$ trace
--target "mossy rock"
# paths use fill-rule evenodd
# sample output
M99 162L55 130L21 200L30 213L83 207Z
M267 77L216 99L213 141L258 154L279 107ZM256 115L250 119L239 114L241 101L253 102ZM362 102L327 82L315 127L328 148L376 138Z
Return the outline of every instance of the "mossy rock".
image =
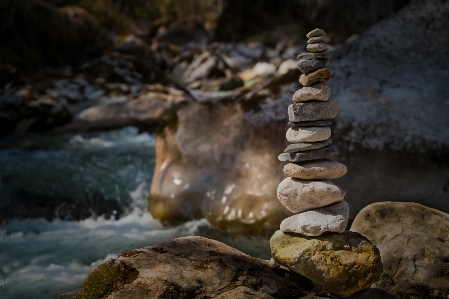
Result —
M102 298L122 286L130 283L137 279L139 272L134 268L124 262L112 259L102 264L91 273L84 282L80 291L73 299L97 299Z
M317 237L308 237L297 234L287 233L277 231L270 240L270 244L273 258L280 264L310 279L315 283L320 285L329 291L341 297L345 298L357 292L370 288L371 285L378 280L383 270L380 253L376 246L360 234L351 232L346 232L339 234L328 234Z

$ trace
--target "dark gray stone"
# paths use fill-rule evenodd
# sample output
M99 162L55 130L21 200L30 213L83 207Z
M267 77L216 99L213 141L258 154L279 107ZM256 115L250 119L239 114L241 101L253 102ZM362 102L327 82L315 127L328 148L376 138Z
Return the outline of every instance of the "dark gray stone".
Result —
M304 59L306 60L300 60L298 64L297 65L298 69L303 73L307 74L314 71L319 69L328 67L330 64L330 60L328 59L314 59L310 60Z
M318 37L313 37L308 40L307 42L308 44L319 43L329 43L329 38L328 38L325 36L316 36Z
M321 59L329 59L333 56L331 54L325 53L302 53L304 54L299 54L297 57L298 60L304 60Z
M314 121L296 122L288 122L288 126L293 127L291 128L300 127L317 127L328 126L332 125L332 120L322 120L318 121Z
M286 149L283 151L286 153L291 153L309 151L318 149L323 148L332 144L331 138L323 141L310 143L296 143L288 145Z
M330 158L330 157L338 155L339 152L336 146L332 145L327 147L311 151L304 152L290 153L283 153L278 156L278 159L283 162L289 161L290 162L299 162L303 161L316 160Z
M339 106L338 102L325 102L315 101L317 102L296 103L289 105L288 110L289 121L292 122L313 121L322 120L326 120L334 118L337 115Z

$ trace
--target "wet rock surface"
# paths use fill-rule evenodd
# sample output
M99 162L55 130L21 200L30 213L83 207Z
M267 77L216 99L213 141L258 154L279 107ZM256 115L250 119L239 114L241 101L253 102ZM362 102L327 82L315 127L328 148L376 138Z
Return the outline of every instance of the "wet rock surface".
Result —
M374 287L384 290L401 298L425 298L432 299L449 297L449 284L448 267L449 249L447 238L449 231L449 215L416 203L385 202L372 204L363 209L357 216L352 225L351 230L364 235L379 248L384 266L380 280L374 284Z

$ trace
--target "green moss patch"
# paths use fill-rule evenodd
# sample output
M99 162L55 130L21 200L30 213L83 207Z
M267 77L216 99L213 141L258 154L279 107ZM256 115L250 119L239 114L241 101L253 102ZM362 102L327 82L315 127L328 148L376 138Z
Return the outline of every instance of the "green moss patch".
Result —
M102 298L125 285L130 283L137 279L139 273L136 269L125 263L112 259L102 264L91 273L84 282L80 291L73 299L98 299Z

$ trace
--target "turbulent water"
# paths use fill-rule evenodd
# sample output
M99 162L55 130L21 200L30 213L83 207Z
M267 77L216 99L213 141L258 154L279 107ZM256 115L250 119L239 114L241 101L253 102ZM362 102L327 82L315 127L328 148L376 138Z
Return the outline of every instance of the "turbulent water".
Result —
M216 230L204 219L193 221L174 227L162 227L147 210L146 200L148 196L154 163L154 136L139 132L134 127L94 134L71 134L55 136L26 136L18 138L0 140L0 210L3 222L0 226L0 298L55 298L58 294L76 291L89 272L102 262L128 250L159 243L179 236L200 235L220 240L249 254L263 258L269 258L268 240L229 236ZM77 209L80 205L89 212L81 215ZM106 216L98 215L94 210L104 211ZM34 198L40 199L37 203L32 202ZM50 200L54 205L45 205ZM33 204L40 206L33 209Z

